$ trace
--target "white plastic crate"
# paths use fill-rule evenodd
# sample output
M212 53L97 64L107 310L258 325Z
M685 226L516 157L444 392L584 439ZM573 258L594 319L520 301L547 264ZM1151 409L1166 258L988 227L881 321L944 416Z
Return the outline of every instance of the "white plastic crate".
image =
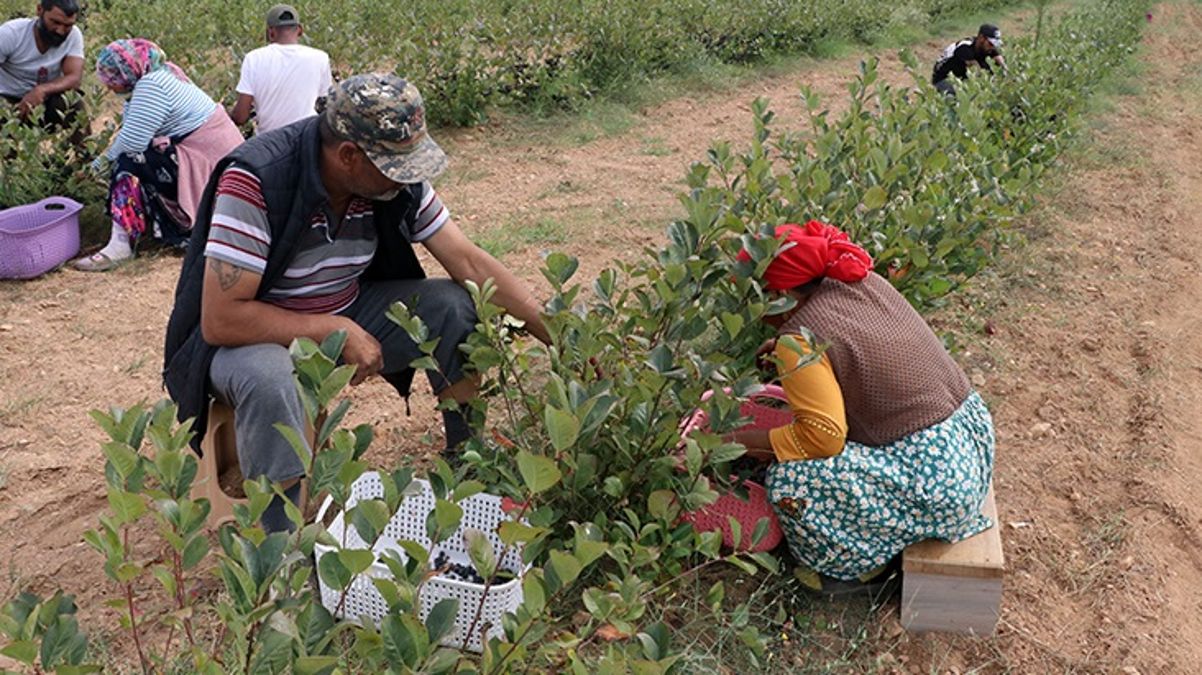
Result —
M435 498L429 484L422 480L416 480L423 492L405 498L373 548L378 560L354 581L347 591L342 611L336 612L341 593L319 582L322 603L329 611L349 620L358 621L365 616L370 617L378 626L388 611L387 603L372 583L371 578L391 578L391 571L378 559L385 551L396 550L403 561L408 556L396 542L400 540L414 541L431 551L431 561L440 550L453 562L471 564L461 536L467 527L485 532L498 556L505 547L496 533L499 523L512 519L502 510L500 497L482 493L458 502L464 513L459 529L446 540L432 548L426 529L427 515L434 509ZM422 587L420 595L420 616L423 621L438 602L448 598L458 598L460 602L454 629L441 641L444 646L482 652L481 631L487 625L486 639L502 636L501 616L516 611L523 601L521 579L530 566L521 563L522 547L516 543L499 562L498 569L513 572L515 579L489 588L474 635L466 636L484 593L484 585L438 576L429 579ZM369 471L353 484L349 507L361 500L383 498L383 488L377 473ZM343 513L339 513L327 530L334 539L342 543L344 534L347 548L364 548L366 544L353 527L346 528ZM317 544L315 551L317 561L335 548ZM320 521L332 502L327 498L318 515Z

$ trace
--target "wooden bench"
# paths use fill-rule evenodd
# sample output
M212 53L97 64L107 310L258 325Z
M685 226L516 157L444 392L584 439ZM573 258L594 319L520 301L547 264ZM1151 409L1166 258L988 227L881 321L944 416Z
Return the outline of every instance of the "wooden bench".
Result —
M904 628L914 632L944 632L983 636L993 635L1000 614L1004 561L994 493L991 487L982 512L995 523L994 527L955 544L934 540L920 542L905 549L902 563L903 575L900 620Z
M202 440L198 471L190 495L192 499L207 498L211 504L207 524L214 529L225 523L235 521L234 505L247 503L246 499L232 496L222 489L220 477L227 471L237 471L237 480L233 482L240 486L242 482L235 437L234 411L231 407L214 400L210 406L205 436ZM307 482L302 481L301 507L304 512L308 499ZM311 444L314 439L313 429L306 429L307 438Z

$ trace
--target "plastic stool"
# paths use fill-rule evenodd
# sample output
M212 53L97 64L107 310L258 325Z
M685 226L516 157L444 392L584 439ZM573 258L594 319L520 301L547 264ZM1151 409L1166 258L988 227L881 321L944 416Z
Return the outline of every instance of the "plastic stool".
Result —
M247 499L234 497L223 491L219 479L223 472L231 467L238 467L238 461L235 430L235 417L233 408L215 400L210 404L206 434L201 442L202 455L199 459L198 473L191 491L191 499L208 498L211 507L207 523L213 530L228 522L235 522L234 505L247 503ZM303 479L299 507L304 513L308 500L308 483ZM313 429L307 428L305 435L311 446L314 439Z

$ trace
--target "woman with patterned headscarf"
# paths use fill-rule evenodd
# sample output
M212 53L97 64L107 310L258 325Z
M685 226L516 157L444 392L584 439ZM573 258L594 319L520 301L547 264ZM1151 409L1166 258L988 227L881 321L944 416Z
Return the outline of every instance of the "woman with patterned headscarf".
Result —
M107 271L133 256L136 242L149 235L171 246L186 243L197 204L209 175L218 160L241 143L243 138L222 107L189 80L180 68L168 60L160 47L147 39L130 39L111 42L97 57L96 75L107 88L126 99L120 128L107 152L92 163L97 172L109 163L110 186L108 204L112 225L110 242L98 252L74 261L74 267L86 271Z
M780 246L762 276L762 285L773 295L794 300L793 310L768 318L779 334L761 348L761 354L771 353L794 416L794 424L766 431L735 431L726 439L746 445L750 456L770 462L766 487L793 555L800 563L796 576L809 588L829 594L875 586L889 578L890 563L910 544L930 538L958 541L992 526L981 510L991 482L995 437L989 411L934 332L889 282L874 272L871 256L835 227L812 221L803 226L788 224L775 229ZM752 260L745 250L739 259Z

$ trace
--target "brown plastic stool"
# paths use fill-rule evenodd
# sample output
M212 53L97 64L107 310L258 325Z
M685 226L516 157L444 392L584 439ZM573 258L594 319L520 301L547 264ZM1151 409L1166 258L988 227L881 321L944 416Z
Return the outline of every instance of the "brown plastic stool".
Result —
M239 473L238 486L242 483L236 444L234 410L229 406L215 400L210 404L206 434L202 440L198 472L191 491L191 499L208 498L211 507L207 524L214 529L227 522L235 522L234 505L247 503L247 499L234 497L223 490L220 481L220 475L232 467ZM308 499L307 481L302 480L300 507L305 512ZM306 430L306 438L312 444L314 436L311 428Z

